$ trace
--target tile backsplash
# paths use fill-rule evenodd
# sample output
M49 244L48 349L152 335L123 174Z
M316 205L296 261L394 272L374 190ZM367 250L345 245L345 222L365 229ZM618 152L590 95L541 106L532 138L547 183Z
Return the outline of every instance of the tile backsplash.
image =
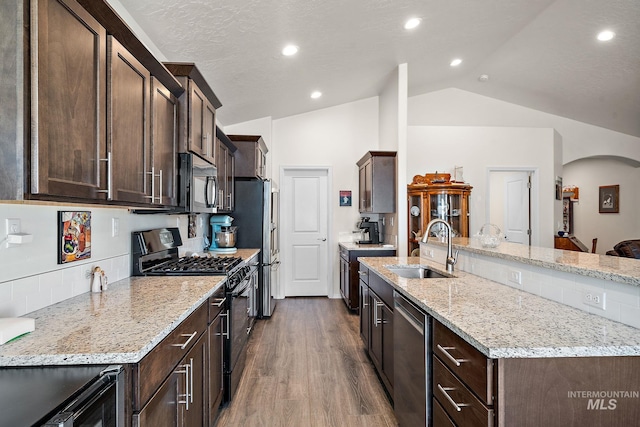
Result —
M5 218L21 219L21 232L33 235L33 242L10 247L0 242L0 317L17 317L83 293L90 292L93 267L98 266L104 270L110 283L130 277L131 268L131 231L164 227L179 227L184 244L180 249L181 256L188 252L202 252L204 245L204 234L208 232L208 215L199 215L196 224L196 238L187 238L188 219L186 215L167 215L163 214L143 215L132 214L127 209L92 206L50 206L15 203L0 203L0 220L3 226ZM92 253L89 259L61 265L57 263L57 214L58 210L89 210L92 214ZM112 236L111 218L119 218L119 231L116 236ZM2 226L0 240L5 237Z

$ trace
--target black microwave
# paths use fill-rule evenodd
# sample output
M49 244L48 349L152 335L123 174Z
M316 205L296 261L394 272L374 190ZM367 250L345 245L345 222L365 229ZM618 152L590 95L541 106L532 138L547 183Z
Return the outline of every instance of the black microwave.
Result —
M217 170L214 165L192 153L180 153L179 178L179 202L180 210L191 213L217 213L217 199L218 191Z

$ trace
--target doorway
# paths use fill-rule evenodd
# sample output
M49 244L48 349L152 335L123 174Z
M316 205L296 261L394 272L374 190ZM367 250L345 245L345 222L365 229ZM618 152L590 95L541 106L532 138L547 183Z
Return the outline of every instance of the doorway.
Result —
M487 222L497 225L505 235L508 242L532 245L533 229L532 212L536 212L536 203L532 196L534 169L508 169L493 169L488 171L487 218Z
M329 278L333 276L330 270L328 250L330 246L328 237L330 210L328 199L330 183L328 167L315 168L285 167L281 169L281 220L280 225L282 240L281 248L284 297L295 296L330 296Z

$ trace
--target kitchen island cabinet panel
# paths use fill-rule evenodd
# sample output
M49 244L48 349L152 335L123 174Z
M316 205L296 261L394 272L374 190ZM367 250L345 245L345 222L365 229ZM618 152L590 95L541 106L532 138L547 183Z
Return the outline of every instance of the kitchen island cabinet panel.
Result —
M612 357L584 358L503 359L498 360L499 402L498 426L594 426L621 427L637 425L640 418L640 357Z
M38 15L38 26L32 28L32 35L37 41L37 49L31 52L31 62L38 67L31 77L34 88L32 104L32 119L34 131L32 135L31 158L31 194L106 200L106 194L99 192L107 186L107 165L99 160L107 157L105 117L106 97L106 65L107 37L105 28L74 0L41 0L34 3L32 12Z

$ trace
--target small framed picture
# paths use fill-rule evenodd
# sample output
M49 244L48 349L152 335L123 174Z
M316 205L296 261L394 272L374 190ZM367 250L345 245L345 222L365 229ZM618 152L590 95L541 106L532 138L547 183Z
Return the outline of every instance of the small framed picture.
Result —
M340 193L340 197L339 206L351 206L352 202L351 203L352 197L352 192L349 190L342 190L338 193Z
M90 258L91 256L91 212L87 211L58 211L58 264L63 264Z
M599 186L599 213L619 213L619 185L611 185L607 186Z

